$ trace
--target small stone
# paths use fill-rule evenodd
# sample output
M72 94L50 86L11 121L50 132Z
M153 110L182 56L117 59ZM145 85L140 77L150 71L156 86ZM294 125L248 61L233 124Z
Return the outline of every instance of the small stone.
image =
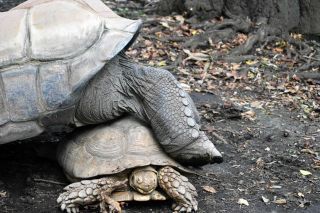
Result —
M178 82L176 82L177 87L180 89L182 89L183 88L181 84Z
M81 198L85 198L87 195L85 191L86 190L81 190L78 194L79 197Z
M192 115L192 112L190 108L186 107L184 110L185 115L189 117Z
M288 130L285 130L283 133L284 138L285 137L289 137L289 135L290 135Z
M91 183L91 181L89 180L83 180L80 182L84 185L87 185Z
M194 119L193 118L189 118L188 117L187 122L190 127L194 127L195 125L196 124Z
M86 190L86 194L89 195L91 195L93 193L93 189L91 188L87 188Z
M180 184L179 181L176 180L172 182L172 186L176 188L178 188Z
M199 136L199 131L195 129L192 129L192 130L191 134L193 138L198 138Z
M178 192L181 194L185 194L186 192L185 187L181 186L178 188Z

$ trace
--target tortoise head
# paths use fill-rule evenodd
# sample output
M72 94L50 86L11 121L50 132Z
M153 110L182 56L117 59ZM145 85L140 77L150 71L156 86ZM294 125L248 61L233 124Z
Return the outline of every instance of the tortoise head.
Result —
M134 189L142 194L149 194L154 191L157 187L158 180L158 176L157 171L153 168L149 166L145 167L140 167L133 170L130 176L129 181L130 186Z

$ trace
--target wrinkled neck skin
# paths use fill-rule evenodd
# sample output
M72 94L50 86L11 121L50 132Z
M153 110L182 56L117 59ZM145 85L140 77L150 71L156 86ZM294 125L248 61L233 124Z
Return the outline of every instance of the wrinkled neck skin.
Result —
M192 165L200 165L222 161L222 156L212 143L202 131L200 131L199 116L192 100L170 72L162 69L147 67L137 64L128 59L124 54L123 53L111 60L96 77L90 81L79 103L76 113L76 119L85 124L91 124L104 123L122 116L128 114L135 116L151 125L153 131L156 137L164 149L169 155L183 164Z

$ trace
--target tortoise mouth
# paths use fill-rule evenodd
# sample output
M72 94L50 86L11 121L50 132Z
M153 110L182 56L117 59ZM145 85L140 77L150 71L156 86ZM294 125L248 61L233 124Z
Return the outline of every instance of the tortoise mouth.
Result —
M146 191L146 190L139 187L136 187L135 190L142 194L147 195L147 194L151 194L155 189L156 188L151 189L148 191Z

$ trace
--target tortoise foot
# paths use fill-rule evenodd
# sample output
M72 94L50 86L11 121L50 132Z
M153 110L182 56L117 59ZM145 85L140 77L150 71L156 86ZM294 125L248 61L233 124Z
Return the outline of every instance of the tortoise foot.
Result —
M65 192L61 193L58 198L57 202L60 206L61 210L70 213L79 213L79 207L96 203L100 203L100 206L105 206L106 203L109 208L100 209L102 213L110 212L122 212L119 203L117 206L116 201L111 202L111 198L107 198L114 190L121 189L127 186L127 179L123 180L120 180L114 177L106 177L98 179L90 180L84 180L80 182L76 182L69 185L64 188Z
M101 194L102 202L100 204L100 212L103 213L121 213L122 211L122 210L119 203L110 197L107 192L102 192Z
M186 177L182 175L177 171L170 167L167 166L162 168L159 171L159 184L162 189L176 202L173 206L173 211L176 212L190 212L197 211L198 207L198 203L196 199L197 195L197 193L195 187L190 183Z

